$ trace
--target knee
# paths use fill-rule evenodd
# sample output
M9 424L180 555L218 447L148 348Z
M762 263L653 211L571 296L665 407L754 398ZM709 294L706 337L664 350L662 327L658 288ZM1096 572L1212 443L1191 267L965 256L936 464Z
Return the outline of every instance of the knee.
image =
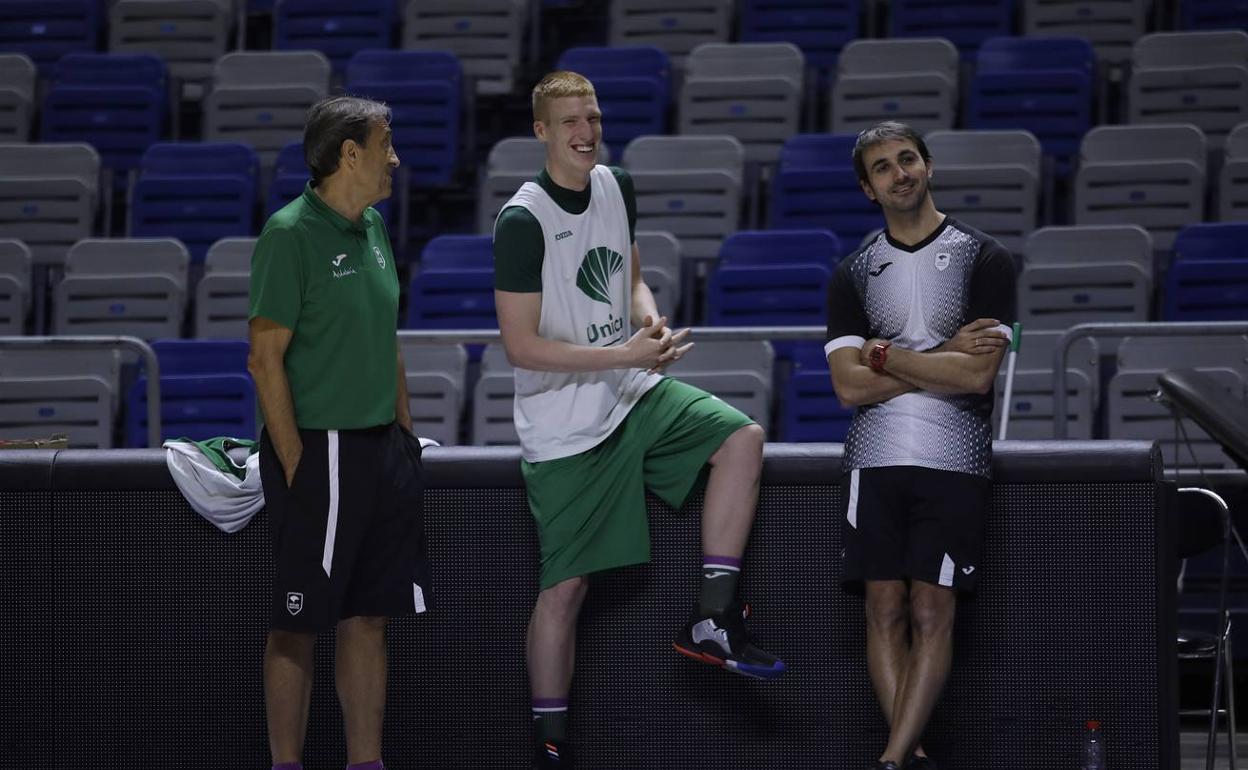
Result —
M910 613L910 623L912 632L917 640L936 640L951 637L955 616L955 605L951 598L941 597L935 599L931 596L913 600Z
M560 582L542 591L539 595L538 602L539 610L550 618L557 620L574 620L577 615L587 593L588 587L588 579L583 576L577 576Z
M757 423L752 423L737 430L727 438L721 447L712 457L710 461L712 465L726 464L741 470L756 473L761 470L763 449L766 437L764 430Z
M873 635L888 638L899 635L903 635L906 631L909 619L904 592L890 592L886 595L869 597L865 605L865 612L867 624Z

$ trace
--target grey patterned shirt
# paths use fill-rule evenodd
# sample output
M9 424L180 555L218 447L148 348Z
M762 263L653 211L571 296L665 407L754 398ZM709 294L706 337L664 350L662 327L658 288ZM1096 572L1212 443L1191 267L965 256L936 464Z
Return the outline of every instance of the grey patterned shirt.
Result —
M910 350L927 351L953 337L961 326L979 317L998 318L1007 332L1016 319L1015 267L1011 254L993 238L948 217L926 240L911 247L898 243L884 233L842 261L829 287L828 318L826 353L847 345L860 348L868 338L883 338ZM992 394L945 395L918 390L857 409L845 443L845 472L857 468L910 465L985 476L990 476Z

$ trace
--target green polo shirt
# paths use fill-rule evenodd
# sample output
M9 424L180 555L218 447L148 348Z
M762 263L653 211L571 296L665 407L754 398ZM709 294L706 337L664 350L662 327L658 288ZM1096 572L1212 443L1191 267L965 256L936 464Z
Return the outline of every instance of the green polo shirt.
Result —
M357 224L334 212L308 185L302 195L274 214L264 227L252 256L249 318L264 317L294 331L284 361L299 428L310 429L358 429L393 423L397 390L396 331L400 287L385 224L377 211L368 207Z

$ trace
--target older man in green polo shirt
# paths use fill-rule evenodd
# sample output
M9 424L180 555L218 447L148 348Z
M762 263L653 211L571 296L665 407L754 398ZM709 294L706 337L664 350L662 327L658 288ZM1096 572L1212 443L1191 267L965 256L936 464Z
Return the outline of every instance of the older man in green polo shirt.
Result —
M399 161L391 143L390 112L383 104L355 97L333 97L312 106L305 126L304 155L313 177L301 196L269 218L252 258L249 368L256 382L265 421L260 464L275 561L270 630L263 662L270 749L275 770L299 769L312 683L313 646L317 633L336 626L336 683L344 717L350 770L379 770L386 680L385 619L425 611L429 582L423 530L420 444L412 434L403 362L397 345L398 277L384 221L371 205L388 197Z

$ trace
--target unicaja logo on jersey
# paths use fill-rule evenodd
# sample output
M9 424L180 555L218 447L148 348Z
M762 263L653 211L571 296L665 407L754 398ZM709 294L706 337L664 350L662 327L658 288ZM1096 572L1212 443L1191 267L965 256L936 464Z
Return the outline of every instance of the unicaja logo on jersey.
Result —
M614 276L623 272L625 259L618 253L606 247L596 247L585 254L577 275L576 284L590 299L610 305L610 284Z

